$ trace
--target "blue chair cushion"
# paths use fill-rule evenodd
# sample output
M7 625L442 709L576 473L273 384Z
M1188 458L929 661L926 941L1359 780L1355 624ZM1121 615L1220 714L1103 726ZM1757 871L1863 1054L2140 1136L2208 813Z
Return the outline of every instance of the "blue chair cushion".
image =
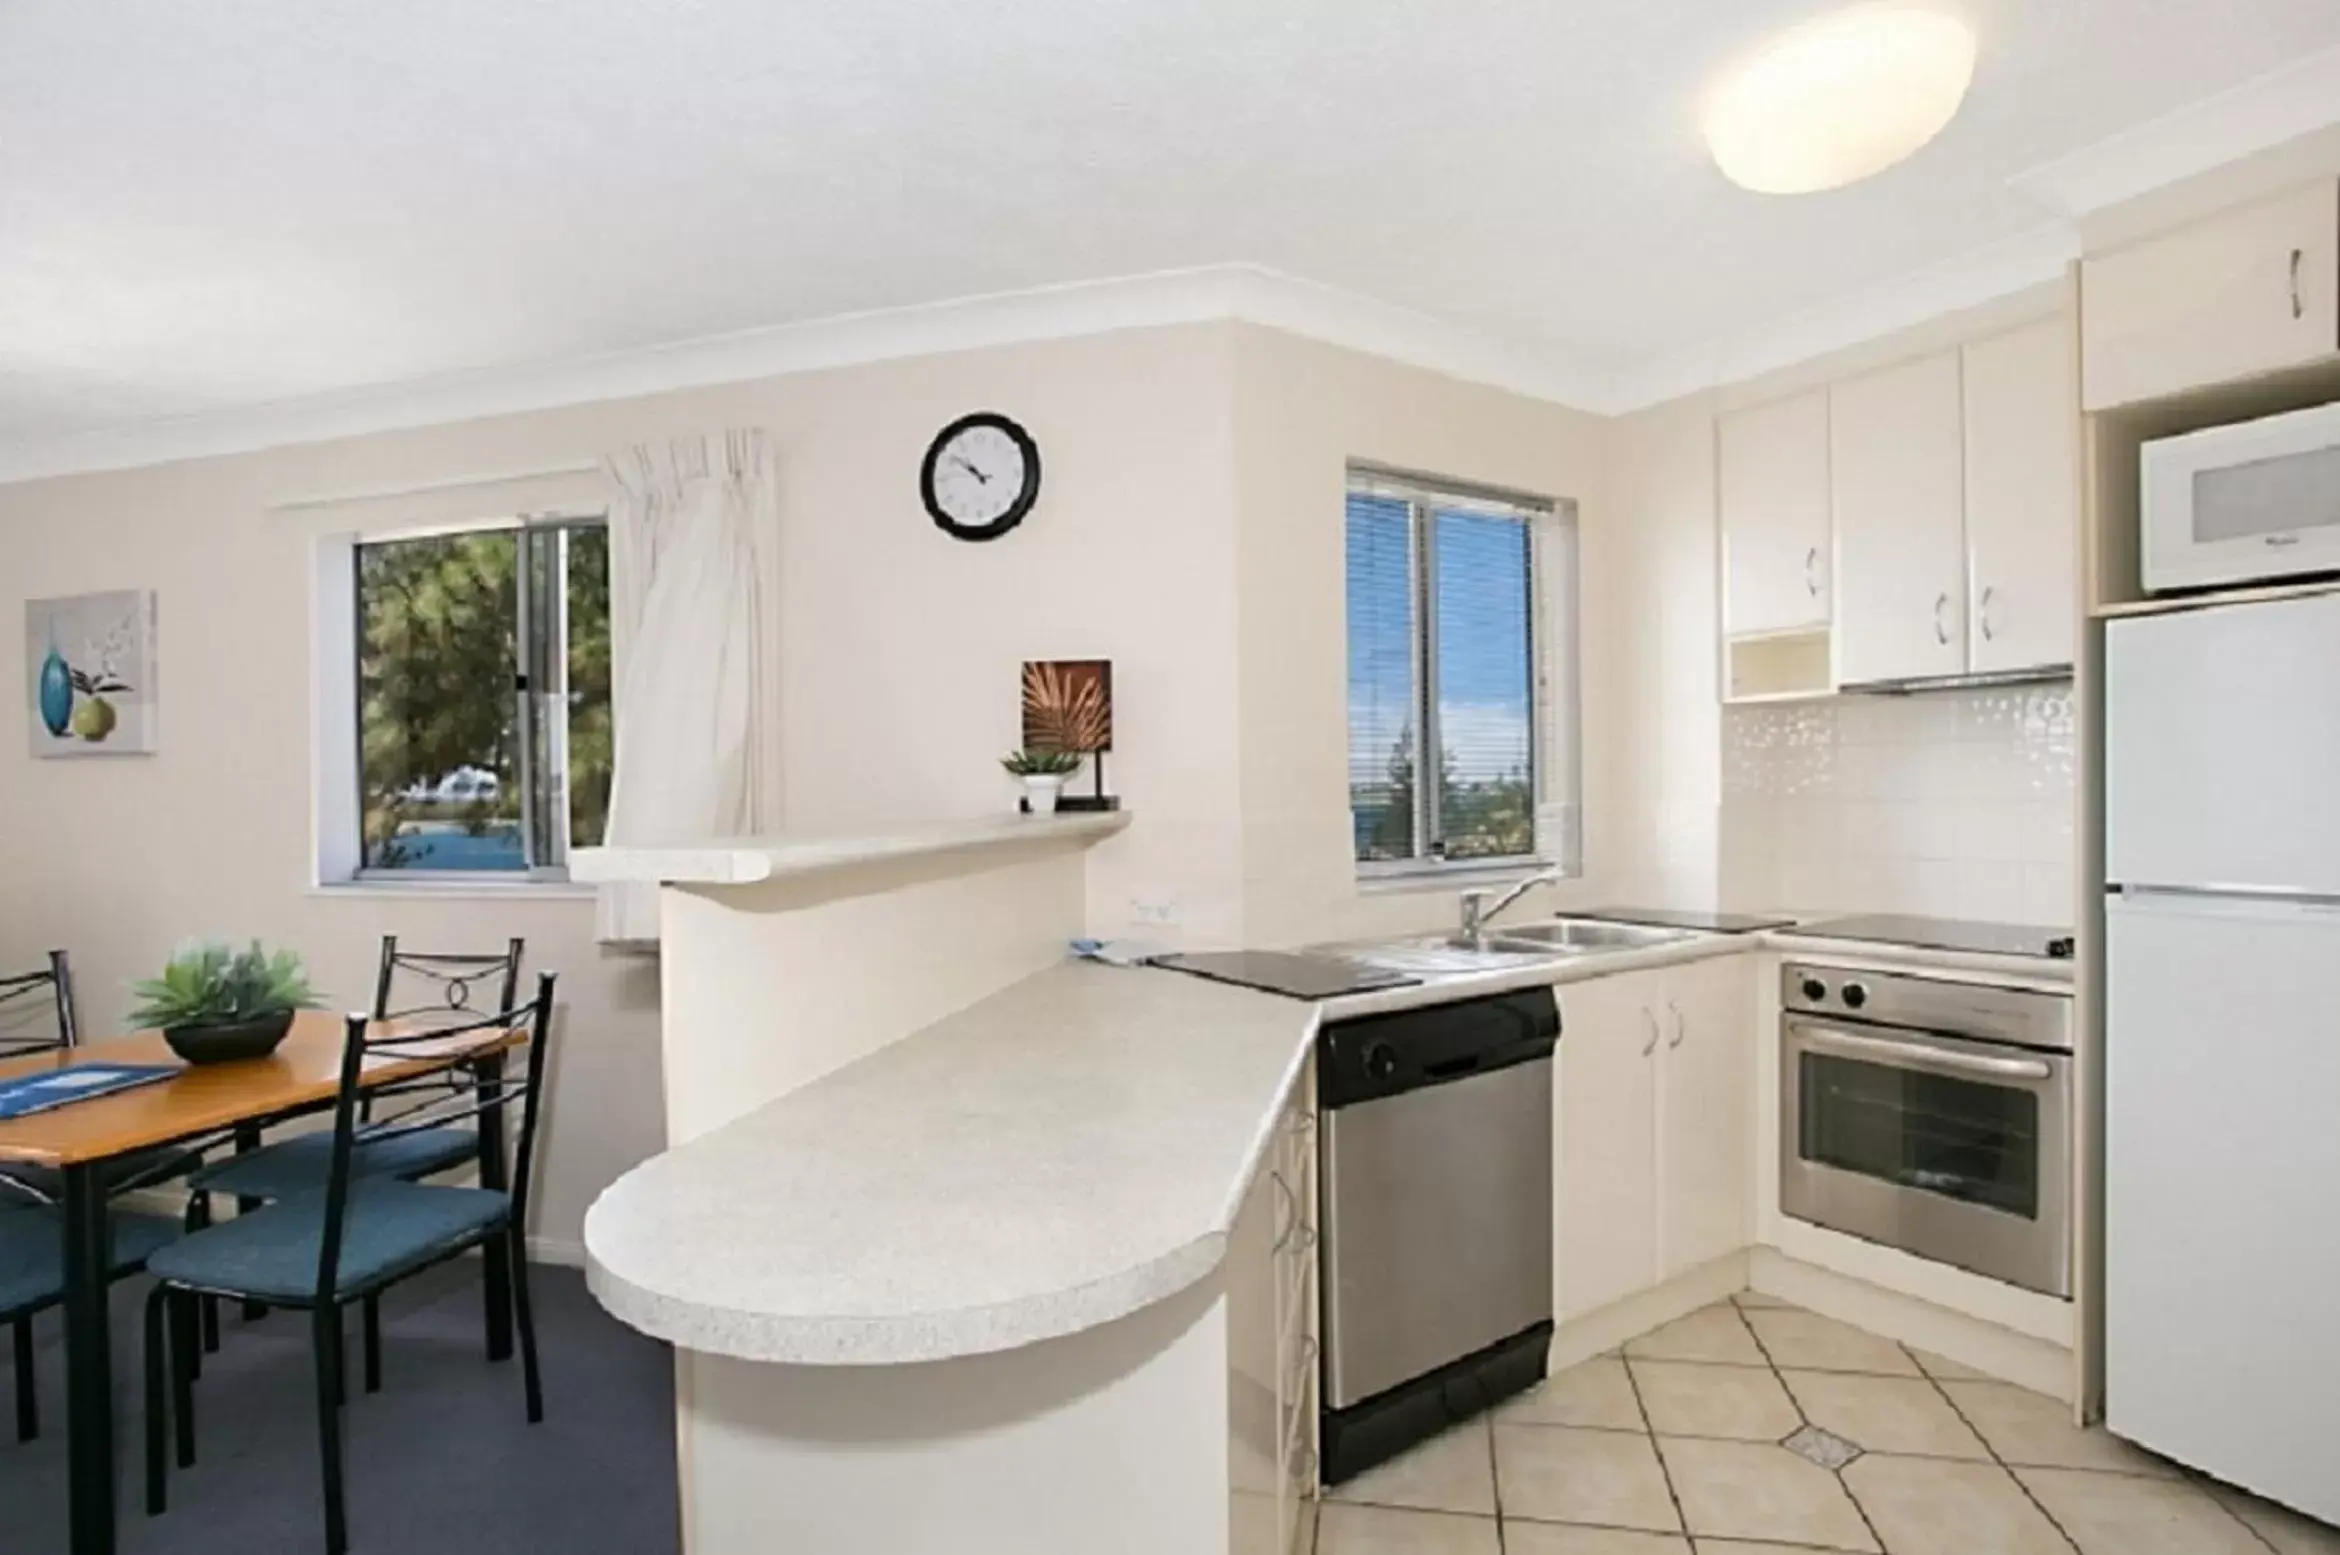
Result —
M42 1208L0 1209L0 1319L12 1318L57 1303L63 1296L63 1227L56 1211ZM137 1271L158 1250L180 1237L180 1227L175 1220L150 1215L119 1213L111 1216L111 1272L116 1278Z
M146 1268L156 1278L225 1294L285 1304L304 1304L315 1296L324 1228L325 1193L311 1190L186 1236L149 1258ZM335 1292L339 1294L377 1285L422 1266L505 1221L510 1199L502 1192L413 1184L393 1178L372 1178L351 1184Z
M294 1136L206 1167L189 1177L195 1190L275 1201L325 1187L334 1140L330 1129ZM352 1152L352 1178L386 1177L410 1180L453 1169L477 1159L477 1137L467 1129L422 1129L369 1143L360 1138Z

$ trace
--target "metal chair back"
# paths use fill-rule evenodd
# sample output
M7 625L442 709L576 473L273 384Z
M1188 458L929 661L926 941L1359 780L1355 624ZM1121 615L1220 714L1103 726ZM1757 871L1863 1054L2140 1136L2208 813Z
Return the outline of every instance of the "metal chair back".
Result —
M348 1016L334 1115L334 1140L328 1175L316 1298L321 1308L334 1302L357 1146L472 1119L479 1126L502 1121L516 1104L521 1122L512 1164L509 1214L514 1225L525 1226L532 1184L539 1097L546 1070L556 974L540 972L535 998L469 1022L420 1028L393 1024L385 1029L361 1013ZM527 1049L520 1079L502 1073L503 1048L416 1076L370 1088L361 1086L367 1062L430 1058L471 1036L487 1042L499 1031L523 1038ZM369 1121L360 1117L361 1099L389 1110Z
M501 954L448 954L400 950L396 934L383 935L372 1014L375 1020L436 1018L463 1019L512 1009L518 997L525 939L513 936ZM400 974L428 985L433 995L428 1001L394 1009L391 1001ZM474 993L491 984L496 989L493 1003L474 1003Z
M0 977L0 1058L19 1057L77 1045L78 1026L67 953L60 949L48 952L48 967L39 971ZM34 1031L25 1029L37 1025L48 1029Z

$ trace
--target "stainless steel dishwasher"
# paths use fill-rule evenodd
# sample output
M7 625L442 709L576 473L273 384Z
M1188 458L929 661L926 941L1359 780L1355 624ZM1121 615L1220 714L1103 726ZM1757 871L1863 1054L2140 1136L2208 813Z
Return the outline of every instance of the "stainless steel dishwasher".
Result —
M1553 1057L1561 1026L1554 994L1548 987L1327 1024L1318 1041L1322 1195L1322 1475L1335 1484L1542 1379L1553 1325Z

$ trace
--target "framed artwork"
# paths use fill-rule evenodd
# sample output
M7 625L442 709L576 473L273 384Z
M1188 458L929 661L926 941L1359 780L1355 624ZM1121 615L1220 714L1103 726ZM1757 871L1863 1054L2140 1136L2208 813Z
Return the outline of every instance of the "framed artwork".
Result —
M26 655L31 753L40 758L146 754L157 750L156 593L150 590L130 590L26 601Z

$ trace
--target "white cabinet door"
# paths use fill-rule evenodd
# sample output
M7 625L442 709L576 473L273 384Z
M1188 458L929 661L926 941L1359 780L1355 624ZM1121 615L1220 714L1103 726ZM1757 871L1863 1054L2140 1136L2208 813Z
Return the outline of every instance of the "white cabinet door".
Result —
M2340 352L2340 184L2328 179L2271 200L2229 211L2174 232L2084 260L2082 267L2083 384L2086 409L2102 409L2332 358Z
M1842 382L1830 390L1830 459L1837 552L1838 680L1845 684L1962 673L1965 663L1964 460L1959 356L1950 351Z
M2073 662L2077 632L2078 413L2068 326L2059 318L1969 345L1964 352L1965 515L1970 564L1969 663L1979 673Z
M1682 966L1665 974L1657 1134L1659 1195L1659 1278L1668 1279L1739 1249L1751 1242L1754 992L1750 958L1737 956Z
M1261 1167L1247 1192L1230 1233L1223 1266L1227 1325L1227 1369L1230 1489L1238 1496L1230 1518L1238 1526L1257 1512L1240 1498L1264 1495L1272 1504L1281 1486L1280 1452L1284 1430L1279 1394L1278 1240L1290 1215L1289 1194L1278 1182L1273 1161Z
M1830 618L1829 410L1826 391L1816 391L1721 417L1718 430L1719 508L1724 550L1726 632L1735 635L1825 626Z
M1564 1321L1651 1287L1656 1281L1654 1097L1657 1049L1662 1039L1659 1022L1659 978L1654 974L1626 974L1564 985L1558 991L1563 1021L1555 1099L1555 1297L1558 1317Z

